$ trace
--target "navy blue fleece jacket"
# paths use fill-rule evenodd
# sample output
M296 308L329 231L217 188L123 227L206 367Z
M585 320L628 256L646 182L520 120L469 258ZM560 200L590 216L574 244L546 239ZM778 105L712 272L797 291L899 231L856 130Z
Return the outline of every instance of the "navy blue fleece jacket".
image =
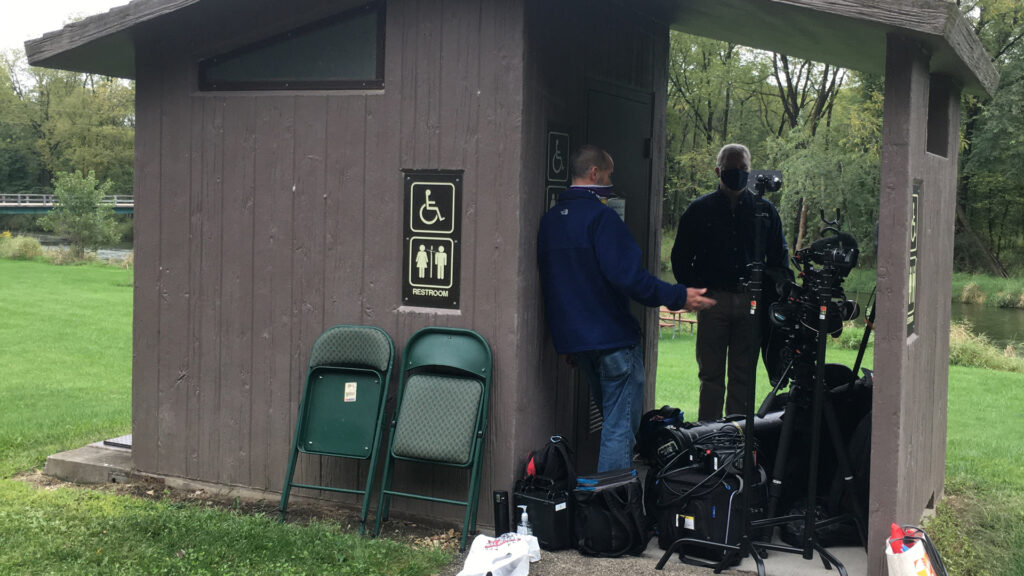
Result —
M542 219L538 236L538 255L548 328L551 332L556 350L561 354L618 348L639 343L641 334L638 321L630 314L629 302L631 298L647 306L665 305L673 309L681 309L686 303L686 286L662 282L643 268L641 251L626 225L613 210L607 207L588 188L574 187L563 191L557 205L547 212Z

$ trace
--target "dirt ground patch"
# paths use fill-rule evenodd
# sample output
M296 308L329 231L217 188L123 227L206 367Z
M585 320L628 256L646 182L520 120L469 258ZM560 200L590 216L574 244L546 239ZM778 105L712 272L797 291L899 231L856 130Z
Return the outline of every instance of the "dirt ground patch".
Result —
M155 501L168 501L221 509L247 515L262 515L277 518L279 500L228 497L204 489L188 490L171 487L158 480L136 476L125 482L98 484L79 484L63 481L44 474L38 469L16 475L11 479L29 484L41 490L72 489L93 491ZM397 518L391 518L382 525L381 536L419 548L441 548L458 558L458 548L461 532L451 527ZM312 521L329 521L342 527L346 531L357 533L359 528L358 511L337 502L292 498L288 507L287 522L305 525ZM372 509L367 529L372 529Z

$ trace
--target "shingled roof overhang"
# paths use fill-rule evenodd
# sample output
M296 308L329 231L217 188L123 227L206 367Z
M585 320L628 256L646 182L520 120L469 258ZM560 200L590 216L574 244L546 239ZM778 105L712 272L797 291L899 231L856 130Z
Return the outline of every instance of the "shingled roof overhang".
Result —
M886 36L892 32L918 40L932 55L932 72L949 76L971 94L992 94L998 85L998 75L981 43L954 3L940 0L632 0L621 2L680 31L878 74L884 72ZM140 26L196 4L207 5L214 2L235 2L244 10L245 3L238 0L134 0L128 4L68 25L60 30L26 42L26 52L32 65L131 78L135 75L134 53L136 32Z

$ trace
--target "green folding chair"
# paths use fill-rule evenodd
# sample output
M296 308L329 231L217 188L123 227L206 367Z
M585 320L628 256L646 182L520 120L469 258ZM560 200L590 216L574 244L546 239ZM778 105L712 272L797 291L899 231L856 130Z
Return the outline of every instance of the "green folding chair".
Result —
M339 325L326 330L315 342L312 349L286 476L281 496L280 519L285 519L291 488L302 488L363 495L359 533L364 533L376 467L378 448L380 443L385 402L394 356L394 344L389 335L378 327ZM370 461L368 476L363 489L341 488L292 482L299 453Z
M474 331L450 328L430 327L419 331L410 338L403 352L402 373L395 413L391 421L389 446L385 462L380 499L374 533L379 534L382 521L388 517L391 497L398 496L466 507L460 549L464 551L469 531L475 531L479 494L479 488L492 368L492 354L487 342ZM469 489L466 501L455 500L391 490L395 460L435 464L470 469Z

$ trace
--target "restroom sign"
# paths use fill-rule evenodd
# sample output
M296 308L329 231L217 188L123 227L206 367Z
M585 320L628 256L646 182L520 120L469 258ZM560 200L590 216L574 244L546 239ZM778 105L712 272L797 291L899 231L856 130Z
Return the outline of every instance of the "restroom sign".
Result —
M403 285L402 292L403 305L438 308L458 308L461 264L461 213L462 171L410 171L403 171L404 189Z
M911 199L910 241L908 275L908 303L906 321L908 337L914 333L916 321L918 252L919 212L920 197L923 184L922 180L914 180Z

